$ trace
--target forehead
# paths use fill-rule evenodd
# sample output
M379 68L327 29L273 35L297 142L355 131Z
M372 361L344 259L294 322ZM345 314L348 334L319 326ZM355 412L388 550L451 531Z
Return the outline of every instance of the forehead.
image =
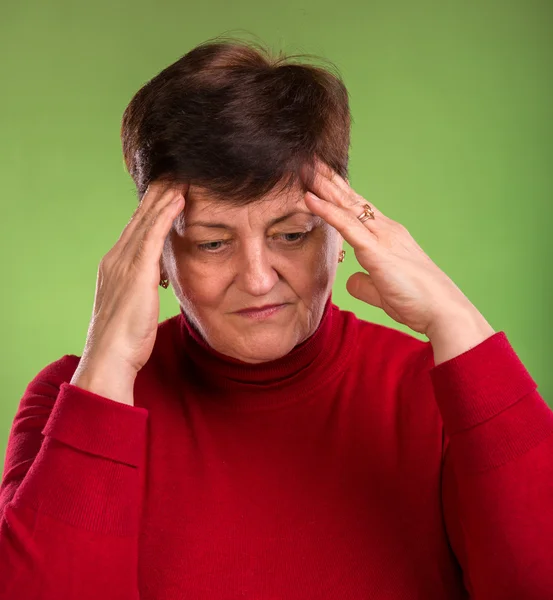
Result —
M304 195L300 187L295 186L283 192L278 193L273 191L261 198L243 206L237 206L216 197L204 188L191 185L186 196L185 217L188 222L196 220L213 220L237 223L244 220L259 222L267 222L292 211L302 211L310 213L304 201ZM303 218L304 215L299 214L297 218Z

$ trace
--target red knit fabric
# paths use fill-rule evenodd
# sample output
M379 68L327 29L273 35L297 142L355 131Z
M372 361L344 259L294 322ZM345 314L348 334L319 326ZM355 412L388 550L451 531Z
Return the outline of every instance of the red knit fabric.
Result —
M553 599L553 414L502 331L467 352L435 367L431 345L397 330L358 319L352 312L340 310L329 298L321 324L315 334L281 359L251 366L217 353L204 343L182 313L160 323L155 350L135 381L135 406L124 405L69 384L80 357L68 354L40 371L24 392L10 433L0 494L0 599L5 600L321 600L414 599L539 600Z

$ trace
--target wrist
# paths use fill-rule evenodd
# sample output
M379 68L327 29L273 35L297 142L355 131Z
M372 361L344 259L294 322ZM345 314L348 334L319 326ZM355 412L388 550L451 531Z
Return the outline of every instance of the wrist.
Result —
M497 332L493 328L477 310L476 312L454 314L434 322L431 328L429 328L426 334L432 346L434 355L434 362L435 366L460 355L478 345Z
M136 378L136 373L115 368L113 364L89 363L86 362L79 365L72 378L70 383L80 388L106 398L129 405L134 405L134 382Z

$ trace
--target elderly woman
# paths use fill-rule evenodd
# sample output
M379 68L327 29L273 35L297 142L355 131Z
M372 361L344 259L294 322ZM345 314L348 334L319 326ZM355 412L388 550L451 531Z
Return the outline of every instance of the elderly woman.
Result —
M0 497L0 597L5 600L157 600L462 599L544 599L553 597L553 414L502 331L496 333L467 297L429 258L406 230L353 190L347 177L350 120L347 92L339 76L323 68L274 57L257 46L230 40L203 43L153 78L133 97L122 119L124 159L138 190L139 206L117 242L100 263L93 314L82 356L66 355L44 368L27 386L11 429ZM359 318L332 303L331 292L345 239L363 269L347 281L347 292L429 338L425 340ZM158 283L174 290L181 312L159 324Z

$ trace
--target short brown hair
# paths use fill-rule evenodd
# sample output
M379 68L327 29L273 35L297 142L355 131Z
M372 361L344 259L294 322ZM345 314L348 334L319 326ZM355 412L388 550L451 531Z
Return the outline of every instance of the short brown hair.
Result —
M285 188L300 179L300 169L305 166L310 174L316 156L347 179L351 119L347 91L339 74L315 65L295 63L291 60L302 56L273 55L263 45L234 39L215 39L201 44L161 71L135 94L122 115L121 137L125 164L136 186L140 201L151 181L162 179L175 183L188 182L207 188L218 198L239 205L246 204L266 194L283 180Z

